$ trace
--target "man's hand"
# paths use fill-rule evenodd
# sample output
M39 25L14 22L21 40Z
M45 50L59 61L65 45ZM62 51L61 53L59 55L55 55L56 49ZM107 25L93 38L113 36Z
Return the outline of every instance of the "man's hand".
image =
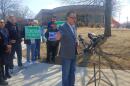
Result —
M62 35L60 35L62 34L58 31L56 35L56 40L60 40Z
M6 47L6 51L4 52L9 53L11 52L12 45L11 47L11 45L7 45Z

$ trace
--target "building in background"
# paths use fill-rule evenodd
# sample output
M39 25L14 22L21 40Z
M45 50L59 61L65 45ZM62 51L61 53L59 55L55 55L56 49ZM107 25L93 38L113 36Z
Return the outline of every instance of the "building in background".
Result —
M104 24L104 7L100 6L92 5L70 5L68 6L64 6L55 8L51 10L47 9L43 9L37 14L35 18L37 19L44 24L45 24L50 20L52 16L56 16L57 20L59 21L63 21L67 20L65 18L67 12L72 10L76 12L77 14L77 21L78 19L77 25L80 26L89 26L94 27L94 26L98 27L99 26L103 26Z
M121 25L118 21L113 18L112 17L111 24L112 29L113 28L117 28L121 27Z

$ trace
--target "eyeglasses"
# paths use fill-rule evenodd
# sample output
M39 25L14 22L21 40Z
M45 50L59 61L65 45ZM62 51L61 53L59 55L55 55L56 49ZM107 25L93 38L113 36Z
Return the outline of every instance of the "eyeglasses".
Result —
M75 17L69 16L71 17L68 18L75 19L77 18Z

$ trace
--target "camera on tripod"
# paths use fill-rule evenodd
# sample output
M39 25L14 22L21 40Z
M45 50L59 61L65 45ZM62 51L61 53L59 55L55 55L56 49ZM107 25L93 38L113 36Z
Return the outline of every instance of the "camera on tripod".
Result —
M104 39L104 34L98 35L97 35L94 33L89 32L88 35L88 37L90 40L88 44L86 43L85 42L85 41L81 35L78 36L80 42L83 44L84 48L83 50L85 54L88 53L92 53L95 49L98 44Z

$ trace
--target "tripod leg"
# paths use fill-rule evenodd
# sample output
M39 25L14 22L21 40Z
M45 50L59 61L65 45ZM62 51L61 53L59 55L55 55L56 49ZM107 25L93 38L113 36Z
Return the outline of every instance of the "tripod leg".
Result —
M113 86L111 82L108 78L101 70L101 59L99 54L99 79L98 86L99 86L100 82L100 80L101 80L110 85L111 86ZM106 80L101 79L101 72L104 76L109 82L105 81Z
M111 82L105 74L101 71L104 76L109 82L106 82L104 79L103 81L109 84L111 85L109 86L113 86L112 82Z
M92 77L88 82L86 85L86 86L90 84L95 81L95 77L98 73L98 71L96 72L95 73ZM95 75L95 76L94 77L94 75ZM97 79L96 78L96 80L97 80Z
M99 56L99 79L98 86L99 86L101 78L101 66L100 59L101 61L100 56L99 54Z
M94 64L94 74L95 82L95 86L96 86L96 73L95 66L95 62Z

